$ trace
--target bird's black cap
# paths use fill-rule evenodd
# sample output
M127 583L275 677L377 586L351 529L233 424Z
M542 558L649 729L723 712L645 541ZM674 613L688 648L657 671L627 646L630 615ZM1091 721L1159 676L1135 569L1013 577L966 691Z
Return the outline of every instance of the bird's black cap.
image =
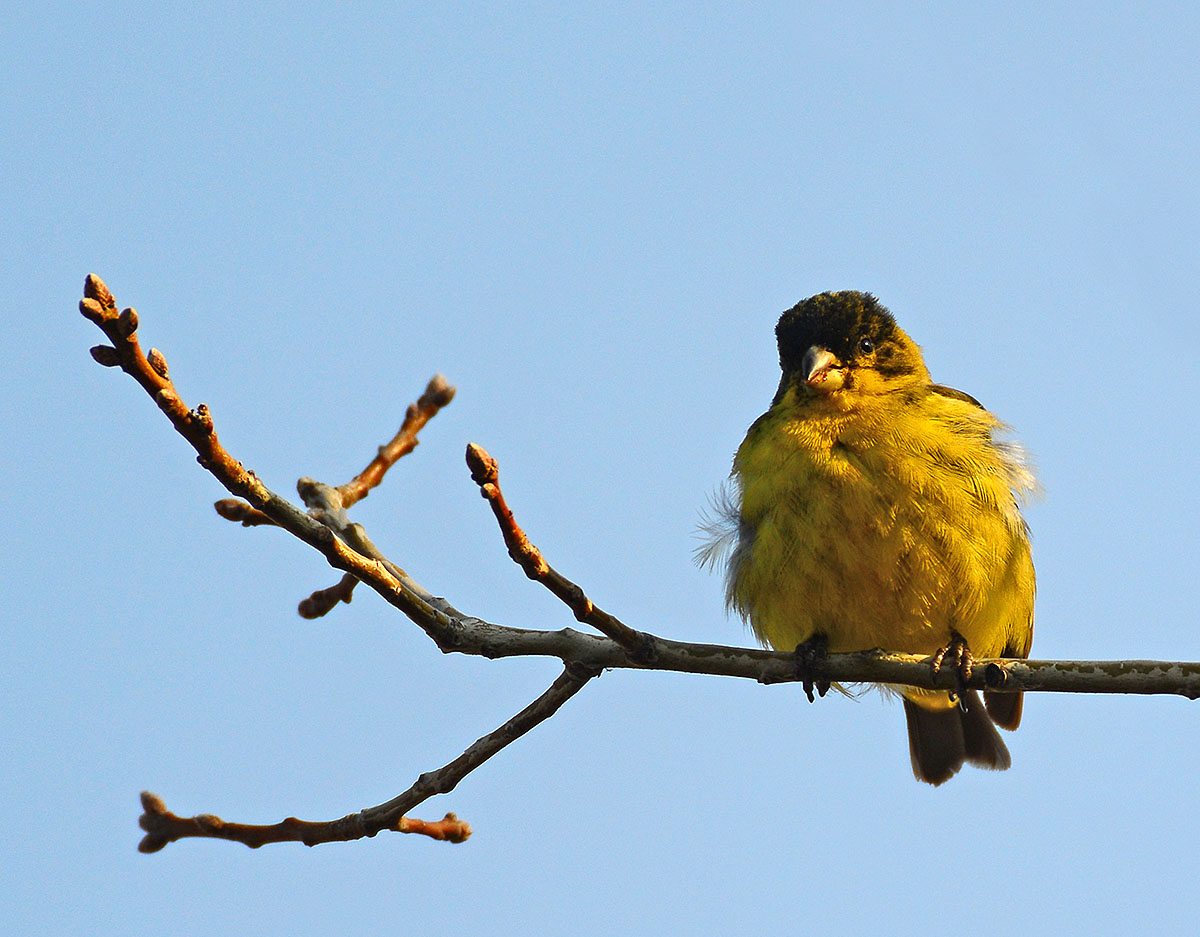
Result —
M805 353L812 346L824 347L846 364L854 359L864 339L869 339L872 345L881 350L880 370L898 372L912 370L906 355L892 357L893 346L906 337L900 331L892 314L872 294L855 291L838 291L821 293L801 301L782 315L776 327L781 366L786 374L798 369Z
M872 294L854 291L824 292L803 300L782 314L776 328L782 366L787 370L798 365L806 350L814 345L827 349L843 361L850 361L861 338L869 338L877 344L891 338L896 329L894 317Z

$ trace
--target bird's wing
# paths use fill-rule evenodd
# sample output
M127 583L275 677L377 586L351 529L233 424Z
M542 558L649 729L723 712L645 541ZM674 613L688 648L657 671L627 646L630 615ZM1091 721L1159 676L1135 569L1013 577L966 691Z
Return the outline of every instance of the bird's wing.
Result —
M928 389L933 393L946 397L963 401L973 405L981 409L985 409L981 403L971 395L967 393L945 385L937 384L931 384Z

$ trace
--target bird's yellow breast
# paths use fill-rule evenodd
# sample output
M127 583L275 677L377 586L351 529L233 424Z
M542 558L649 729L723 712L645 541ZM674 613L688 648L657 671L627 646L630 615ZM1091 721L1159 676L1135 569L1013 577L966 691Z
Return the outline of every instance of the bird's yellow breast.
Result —
M986 411L967 402L931 393L882 400L858 409L802 399L791 390L750 429L735 458L734 474L741 489L741 537L730 567L729 597L763 642L787 650L821 632L828 637L831 652L874 648L930 653L947 643L952 629L959 632L979 657L1027 649L1031 640L1034 578L1026 530L1012 490L1018 467L990 435L998 422Z

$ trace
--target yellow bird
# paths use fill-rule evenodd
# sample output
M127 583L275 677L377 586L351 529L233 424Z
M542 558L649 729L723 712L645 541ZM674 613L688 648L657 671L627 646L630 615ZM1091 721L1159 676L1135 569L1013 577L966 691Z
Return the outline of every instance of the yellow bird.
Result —
M931 655L948 650L966 655L1028 657L1032 640L1035 575L1020 501L1037 485L1017 446L1002 439L1005 426L968 394L932 382L919 348L873 295L845 290L812 296L783 314L776 328L782 377L769 410L752 424L734 459L726 533L700 552L711 563L728 547L727 600L766 645L785 650L847 652L874 648ZM1008 768L1012 759L995 727L1018 728L1023 698L1017 693L956 693L895 686L903 698L914 775L937 786L957 773L964 761L994 770Z

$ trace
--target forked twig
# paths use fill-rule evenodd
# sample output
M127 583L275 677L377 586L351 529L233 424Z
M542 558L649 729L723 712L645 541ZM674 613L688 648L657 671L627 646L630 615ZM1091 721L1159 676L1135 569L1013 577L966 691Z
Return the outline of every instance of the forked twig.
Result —
M456 390L439 373L429 381L424 392L416 402L408 406L402 426L392 440L379 448L376 456L353 480L335 488L320 485L323 503L336 503L337 511L343 511L366 496L372 488L378 486L387 472L399 459L413 450L418 444L417 435L427 422L453 399ZM299 603L298 612L303 618L312 619L324 616L341 602L350 603L357 579L347 573L336 585L315 591ZM267 514L236 498L219 500L213 505L218 514L225 519L246 526L275 526L274 522ZM302 480L300 487L302 495L306 488L306 480ZM317 482L307 482L307 487L319 486Z
M142 853L156 852L175 840L192 837L216 838L237 841L255 849L268 843L298 841L308 846L371 837L385 830L420 834L456 843L465 841L471 834L470 826L449 813L442 821L419 821L404 816L407 812L435 795L449 793L470 772L548 718L600 671L572 664L568 666L541 696L498 728L477 740L461 755L440 769L423 774L408 790L385 803L332 821L304 821L291 817L270 825L231 823L207 814L183 818L167 810L161 799L147 791L142 794L143 813L138 823L146 833L138 847Z

